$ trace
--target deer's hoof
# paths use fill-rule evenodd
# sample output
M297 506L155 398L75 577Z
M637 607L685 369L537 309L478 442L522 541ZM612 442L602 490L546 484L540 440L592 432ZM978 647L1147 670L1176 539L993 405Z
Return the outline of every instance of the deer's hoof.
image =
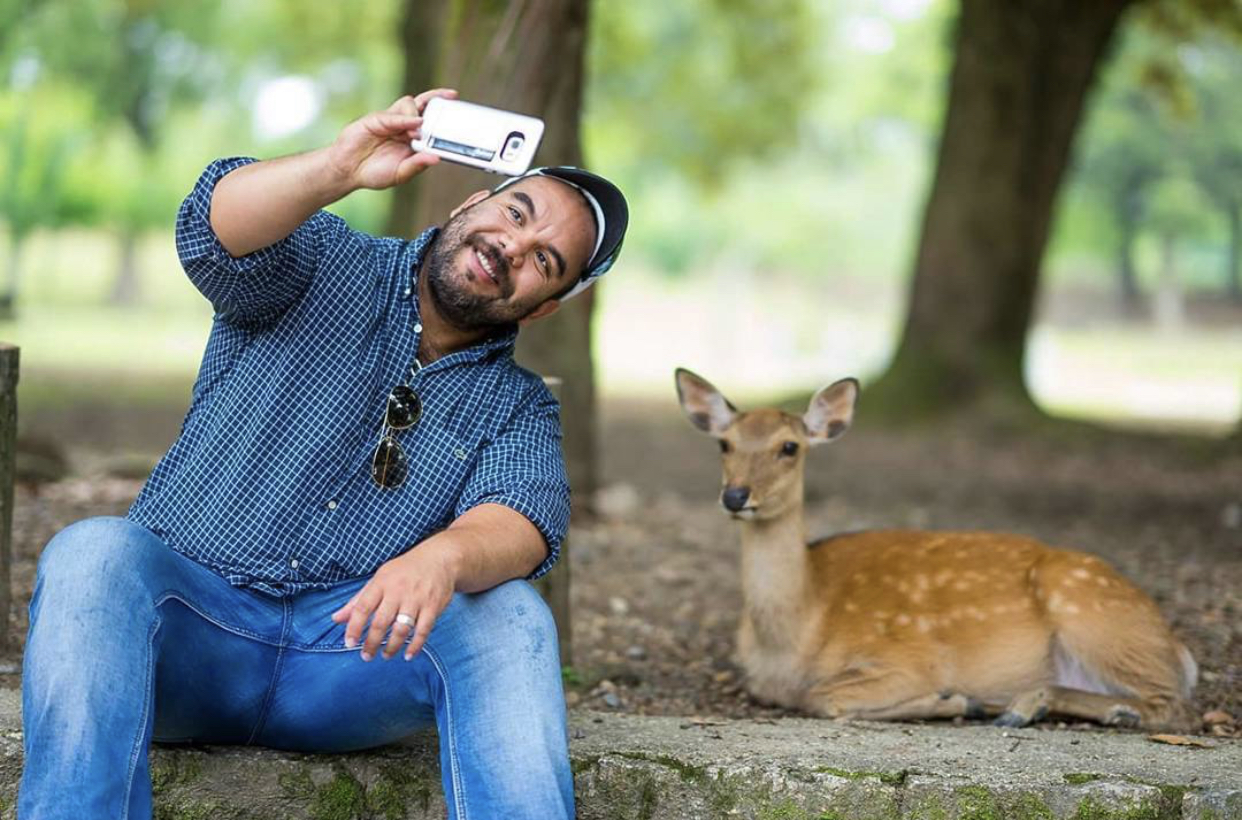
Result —
M1141 716L1134 708L1121 704L1117 704L1109 709L1104 720L1105 725L1114 726L1125 728L1137 728L1141 723Z

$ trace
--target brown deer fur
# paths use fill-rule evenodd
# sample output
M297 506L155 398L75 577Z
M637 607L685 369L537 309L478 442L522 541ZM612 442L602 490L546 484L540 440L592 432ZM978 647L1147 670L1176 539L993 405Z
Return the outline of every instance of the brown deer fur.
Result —
M1003 725L1024 725L1051 713L1112 724L1189 728L1188 699L1197 674L1192 656L1172 634L1153 601L1099 558L1016 535L982 532L878 531L844 534L807 544L803 519L803 475L807 449L840 438L852 421L859 385L848 378L819 391L802 417L767 408L740 414L711 384L680 368L675 375L682 407L695 426L720 440L723 453L722 501L741 526L743 605L736 650L753 697L826 717L893 719L995 715Z

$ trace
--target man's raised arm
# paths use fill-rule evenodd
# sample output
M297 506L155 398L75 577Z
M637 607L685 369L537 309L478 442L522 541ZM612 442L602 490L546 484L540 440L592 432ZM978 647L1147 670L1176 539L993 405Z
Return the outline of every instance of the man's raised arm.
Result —
M349 124L331 146L302 154L245 165L229 173L216 186L211 202L210 226L221 244L235 259L281 241L318 210L361 188L384 189L403 183L439 160L435 155L414 152L408 142L418 134L423 109L433 96L456 97L456 91L436 88L413 97L404 96L384 111L373 112Z

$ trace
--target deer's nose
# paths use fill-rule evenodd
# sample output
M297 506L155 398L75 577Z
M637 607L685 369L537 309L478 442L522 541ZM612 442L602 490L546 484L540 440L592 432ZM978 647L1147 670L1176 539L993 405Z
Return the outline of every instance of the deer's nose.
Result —
M749 487L727 487L723 492L721 497L722 503L726 509L732 512L739 512L745 507L749 497Z

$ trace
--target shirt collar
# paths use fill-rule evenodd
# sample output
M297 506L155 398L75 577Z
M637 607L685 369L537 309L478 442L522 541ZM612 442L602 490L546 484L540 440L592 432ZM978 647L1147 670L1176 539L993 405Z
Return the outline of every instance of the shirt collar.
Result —
M519 327L515 324L499 330L494 334L467 348L445 356L443 360L466 361L475 361L494 356L505 355L512 356L516 343ZM421 317L418 284L418 272L425 257L440 229L436 225L426 229L407 245L407 281L415 322Z

